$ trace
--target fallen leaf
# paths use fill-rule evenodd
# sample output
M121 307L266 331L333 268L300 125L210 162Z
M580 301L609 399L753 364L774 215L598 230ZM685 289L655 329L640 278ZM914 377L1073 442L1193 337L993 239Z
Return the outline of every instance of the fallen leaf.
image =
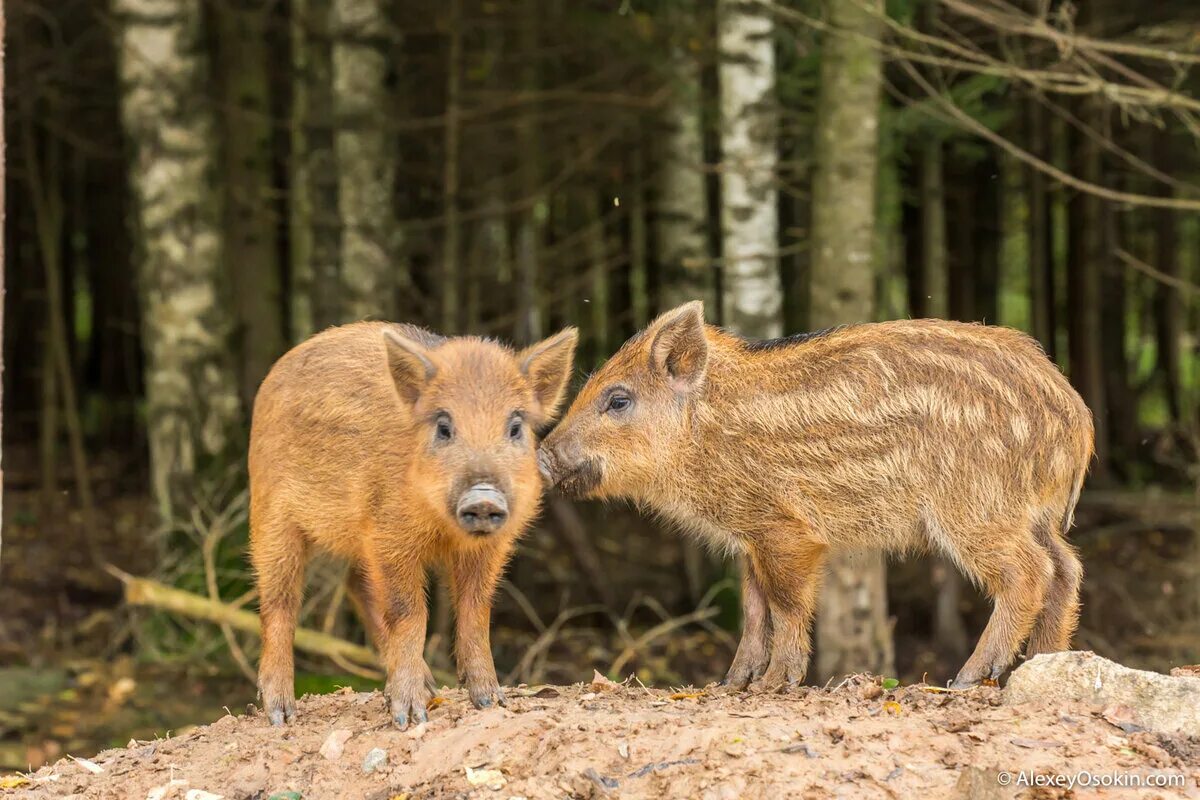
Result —
M440 696L435 696L428 702L427 707L428 710L431 710L441 705L446 702L444 698Z
M79 758L72 756L68 756L75 762L88 771L94 774L98 774L104 772L104 768L89 760Z
M503 787L506 783L506 778L500 770L482 769L477 770L468 766L464 767L468 783L474 786L486 786L493 790L497 790Z
M899 715L902 713L903 709L900 704L894 701L887 701L883 703L883 709L889 713L895 715Z
M688 699L694 699L705 696L706 692L702 691L696 692L678 692L669 696L669 699L673 701Z
M352 735L351 731L344 729L340 729L332 731L321 747L319 753L328 760L336 760L340 758L343 752L345 743Z
M611 690L619 685L605 676L601 674L598 670L594 670L594 674L589 688L596 692Z
M898 679L892 678L884 678L882 681L882 688L889 691L898 687L900 683Z
M981 686L994 687L998 687L998 681L992 678L984 678L981 682Z
M11 789L20 787L30 783L29 779L22 775L10 775L8 776L0 777L0 790L5 789Z

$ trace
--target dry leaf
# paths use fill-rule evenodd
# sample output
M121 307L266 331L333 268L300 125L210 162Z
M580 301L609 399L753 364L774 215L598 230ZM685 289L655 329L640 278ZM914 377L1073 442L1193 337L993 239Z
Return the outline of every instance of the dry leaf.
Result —
M609 691L619 685L597 671L599 670L594 670L594 674L590 686L591 690L596 692L605 691Z
M94 774L98 774L104 772L104 768L89 760L79 758L72 756L68 756L75 762L88 771Z
M674 701L676 700L693 699L705 696L706 692L702 691L696 692L678 692L669 696L669 699Z
M902 713L903 709L901 705L894 701L887 701L883 703L883 709L889 713L894 715L898 715Z
M427 710L431 710L441 705L445 702L444 698L440 696L435 696L428 702L427 706Z
M0 777L0 790L17 788L30 783L29 779L22 775L10 775L8 776Z

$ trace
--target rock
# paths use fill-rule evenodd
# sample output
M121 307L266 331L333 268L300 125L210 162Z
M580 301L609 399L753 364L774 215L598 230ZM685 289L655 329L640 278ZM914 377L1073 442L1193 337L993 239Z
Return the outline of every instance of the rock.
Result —
M365 774L370 774L387 763L388 756L387 751L381 748L374 748L367 753L362 764L362 772Z
M341 756L346 742L352 734L351 731L344 729L339 729L333 731L327 738L320 748L320 754L325 758L329 760L338 760Z
M1088 652L1066 652L1036 656L1013 672L1003 692L1004 704L1075 701L1091 703L1101 708L1121 707L1124 716L1141 727L1159 732L1200 736L1200 677L1168 676L1152 672L1131 669Z

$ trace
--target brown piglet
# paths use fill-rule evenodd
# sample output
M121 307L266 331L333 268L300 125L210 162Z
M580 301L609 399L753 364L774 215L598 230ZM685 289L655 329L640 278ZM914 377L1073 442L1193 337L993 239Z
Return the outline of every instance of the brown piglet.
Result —
M258 687L270 722L279 725L294 718L293 639L308 557L315 548L350 561L348 590L378 650L387 675L386 694L393 720L400 726L425 720L435 684L422 655L426 631L426 567L440 566L450 587L456 613L455 651L459 677L477 708L503 701L488 641L493 592L517 539L538 511L543 486L535 458L535 431L555 415L570 375L577 334L572 328L517 353L491 340L469 337L444 338L412 325L366 322L330 329L307 340L280 358L264 381L255 402L249 452L250 504L250 553L257 579L263 642Z
M720 550L743 554L743 634L725 682L741 689L755 681L769 689L803 681L810 657L810 630L826 555L839 549L927 550L947 555L994 600L994 610L977 646L953 683L959 688L998 678L1025 639L1029 655L1066 649L1077 621L1081 562L1065 538L1094 448L1091 412L1034 340L1013 329L935 320L912 320L856 325L776 340L749 341L704 323L702 303L694 302L665 313L627 343L593 375L538 452L543 474L565 492L588 497L629 499Z

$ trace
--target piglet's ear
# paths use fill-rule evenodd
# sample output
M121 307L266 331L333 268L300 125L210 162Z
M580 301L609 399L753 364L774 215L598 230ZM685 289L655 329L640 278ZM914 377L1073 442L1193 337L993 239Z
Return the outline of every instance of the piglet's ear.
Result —
M702 301L692 301L663 314L650 325L651 341L651 368L664 374L674 391L685 393L693 391L700 387L706 374L708 355L708 346L704 330L703 305Z
M424 388L436 373L436 369L423 345L389 328L384 328L383 335L387 358L387 364L398 394L403 401L412 404L416 402Z
M521 351L516 357L522 373L529 379L542 421L547 422L554 418L563 399L573 366L573 360L578 338L578 330L573 327L568 327L556 334Z

